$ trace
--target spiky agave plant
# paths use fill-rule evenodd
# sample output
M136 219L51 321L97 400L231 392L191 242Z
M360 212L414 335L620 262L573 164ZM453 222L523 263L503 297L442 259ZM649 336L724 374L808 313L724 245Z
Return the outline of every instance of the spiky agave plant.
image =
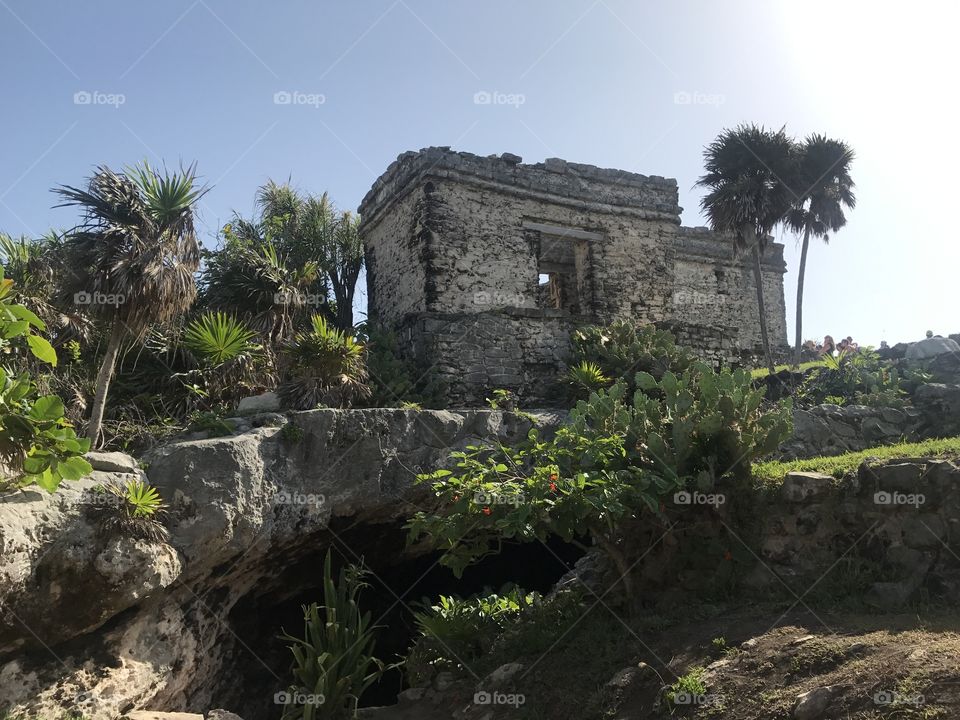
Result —
M97 487L97 496L90 503L90 507L97 518L102 531L112 534L119 534L154 541L161 541L167 539L168 531L161 521L166 512L166 505L156 488L142 480L128 480L124 482L112 481Z
M350 335L331 326L323 316L316 314L311 317L311 327L308 332L298 333L283 351L285 361L287 378L279 388L280 396L286 405L295 409L309 409L321 405L333 407L347 407L354 399L366 397L371 393L366 383L367 375L364 346Z
M610 378L605 375L598 364L587 361L582 361L577 365L570 367L567 374L567 382L572 386L575 397L586 398L592 393L608 386L611 382Z
M289 690L290 699L302 701L287 703L283 715L283 720L334 720L355 716L360 696L390 668L373 655L378 626L372 625L370 612L362 613L357 602L360 593L368 585L363 581L364 573L359 567L349 566L341 568L337 582L333 580L331 554L328 550L324 565L324 603L304 606L304 637L297 637L284 633L280 637L287 642L294 659L291 670L295 681Z

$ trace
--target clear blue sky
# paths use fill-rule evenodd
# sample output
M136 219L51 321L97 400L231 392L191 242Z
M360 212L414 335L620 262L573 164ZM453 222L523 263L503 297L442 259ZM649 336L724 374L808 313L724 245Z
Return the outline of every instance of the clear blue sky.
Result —
M340 207L353 210L378 174L402 151L440 144L481 154L512 152L533 163L550 156L678 178L685 225L703 225L698 208L702 149L723 127L747 120L787 129L799 136L815 131L842 138L855 147L859 205L830 246L813 245L809 264L805 329L808 337L851 334L862 341L917 339L927 330L960 332L957 285L960 249L949 221L958 163L955 122L958 11L947 3L809 2L676 0L668 3L619 0L407 0L231 2L227 0L99 1L0 0L0 62L2 66L0 229L12 234L35 234L74 223L73 209L52 209L54 184L80 184L97 163L119 167L142 159L195 162L212 188L199 214L206 244L234 209L251 214L256 187L268 179L291 179L305 191L329 191ZM797 253L793 237L786 237L788 320L792 318ZM475 104L477 92L500 93L522 102ZM290 104L275 104L275 93L299 93Z

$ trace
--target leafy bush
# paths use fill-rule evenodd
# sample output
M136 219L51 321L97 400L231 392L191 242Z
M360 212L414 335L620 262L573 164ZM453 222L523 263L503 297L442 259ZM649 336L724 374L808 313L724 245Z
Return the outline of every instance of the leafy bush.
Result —
M526 441L512 448L501 445L470 446L451 455L458 471L443 469L417 478L431 484L440 505L436 511L416 513L408 524L411 540L425 535L444 552L440 561L458 573L480 558L498 551L503 541L542 541L555 534L569 541L589 536L611 558L621 573L628 576L630 565L624 552L625 526L645 512L660 514L662 499L690 484L704 491L725 478L749 485L751 461L773 451L789 435L791 419L789 402L782 402L769 412L760 411L763 391L752 388L749 373L742 370L717 372L697 361L679 376L667 370L659 380L647 372L637 373L634 383L639 389L630 398L623 381L576 404L568 424L547 441L531 430Z
M168 532L161 520L166 511L166 505L155 487L142 480L130 480L123 482L110 482L93 489L98 496L88 504L103 533L118 534L153 541L166 540Z
M357 599L365 586L363 571L355 566L346 566L340 570L338 581L333 580L331 555L328 551L324 565L324 604L304 606L304 634L299 638L284 633L281 638L286 640L294 657L292 668L295 683L288 689L291 696L313 696L314 702L286 704L283 715L284 720L320 720L353 717L360 697L367 688L379 679L386 669L383 663L372 655L377 627L371 625L371 613L361 613Z
M311 331L297 334L294 339L283 351L288 364L287 379L279 388L279 394L288 407L296 409L310 409L321 405L333 407L348 407L354 400L369 396L370 391L365 382L367 378L364 356L364 346L348 334L329 325L323 316L316 314L311 317Z
M607 326L591 326L579 329L573 332L574 368L586 363L598 369L603 376L627 383L629 390L633 391L633 380L637 372L648 372L658 379L666 372L681 373L694 362L695 357L687 351L677 346L673 335L668 332L659 330L652 326L639 326L627 321L617 321Z
M806 406L828 403L841 405L854 404L901 407L905 404L905 395L897 369L881 361L878 354L869 349L861 349L855 352L845 352L836 357L828 356L823 367L816 368L807 375L797 392L797 401Z
M33 379L27 371L18 372L0 366L0 492L35 484L50 492L54 492L62 480L77 480L93 471L90 465L82 456L89 450L90 441L77 438L71 424L64 418L65 410L62 400L54 395L38 396ZM49 342L35 331L45 329L45 325L32 311L13 301L13 282L5 277L0 266L0 352L8 355L27 351L39 362L53 366L57 365L57 356ZM14 343L22 340L26 347Z
M236 428L232 422L224 419L215 412L211 411L204 411L191 414L188 429L194 432L206 432L211 437L220 437L232 434Z
M528 593L520 588L502 588L500 592L463 599L441 595L436 605L424 604L424 609L414 613L420 636L405 659L405 669L412 684L418 685L429 680L436 672L463 669L466 663L472 668L479 657L492 664L503 658L515 659L519 654L542 652L552 647L558 639L582 613L581 597L574 593L562 593L548 600L536 592Z
M518 403L518 397L512 390L506 389L494 389L492 393L493 397L486 400L490 408L495 410L500 409L500 410L513 411L517 409Z
M370 407L403 407L407 405L434 408L441 407L444 399L441 386L432 370L425 373L411 360L400 355L395 333L364 326L359 329L366 348L366 360L371 394L363 403Z

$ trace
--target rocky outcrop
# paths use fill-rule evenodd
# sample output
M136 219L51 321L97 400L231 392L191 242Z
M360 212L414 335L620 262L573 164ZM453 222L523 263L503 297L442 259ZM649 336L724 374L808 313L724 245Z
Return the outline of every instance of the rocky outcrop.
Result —
M835 455L903 441L918 439L922 423L921 411L914 408L873 407L857 405L841 406L826 404L807 409L794 410L794 431L791 437L781 445L777 454L784 459L793 459Z
M527 417L496 411L447 412L376 409L351 411L319 410L291 415L291 428L261 428L235 436L172 444L144 458L149 479L169 503L169 542L152 542L102 533L88 507L100 497L91 491L100 483L142 477L143 472L131 458L118 454L96 454L90 461L104 469L51 495L33 489L0 498L0 645L0 709L54 717L69 709L93 720L111 720L134 709L203 710L216 705L214 697L238 679L225 670L244 652L244 629L231 625L230 611L241 597L261 591L299 556L330 544L331 524L339 518L373 526L408 516L425 495L413 486L415 473L436 468L447 459L450 450L487 437L515 443L532 427ZM542 414L538 421L550 426L558 418ZM285 687L277 677L276 691Z

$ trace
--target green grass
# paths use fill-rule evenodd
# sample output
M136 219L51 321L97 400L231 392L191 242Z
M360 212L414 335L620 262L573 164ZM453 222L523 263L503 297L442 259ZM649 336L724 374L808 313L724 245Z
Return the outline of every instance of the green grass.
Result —
M933 439L920 442L882 446L836 456L820 457L785 462L775 461L755 464L753 468L754 478L764 484L779 483L789 471L807 471L824 473L839 478L853 472L867 459L890 460L900 458L947 455L960 455L960 437L941 439Z
M801 363L798 372L803 372L810 369L818 367L824 367L828 364L826 360L818 360ZM751 371L751 379L758 379L769 375L769 368L756 368ZM792 364L777 365L774 370L777 372L793 368Z

